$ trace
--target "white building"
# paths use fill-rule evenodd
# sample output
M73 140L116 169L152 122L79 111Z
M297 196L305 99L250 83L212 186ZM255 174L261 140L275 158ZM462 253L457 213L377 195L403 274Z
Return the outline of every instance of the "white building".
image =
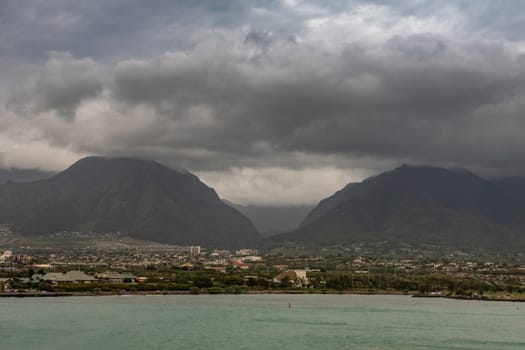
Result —
M307 276L307 270L288 270L281 273L274 277L273 281L277 283L281 282L286 281L294 286L299 287L304 287L308 286L309 282Z
M199 246L191 246L190 249L190 254L194 256L199 255L200 255L201 251L201 247Z
M244 256L257 255L258 253L258 251L254 249L239 249L241 250L237 250L235 254L238 256Z
M257 256L251 255L249 256L244 256L240 259L244 262L254 262L261 261L263 260L261 256Z
M13 251L7 250L0 255L0 263L5 262L11 259L12 255L13 255L12 252Z

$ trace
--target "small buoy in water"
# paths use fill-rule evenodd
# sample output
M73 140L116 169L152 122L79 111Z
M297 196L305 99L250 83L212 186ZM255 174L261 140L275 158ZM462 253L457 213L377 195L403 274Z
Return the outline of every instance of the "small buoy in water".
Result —
M288 308L291 308L291 304L289 302L288 304Z

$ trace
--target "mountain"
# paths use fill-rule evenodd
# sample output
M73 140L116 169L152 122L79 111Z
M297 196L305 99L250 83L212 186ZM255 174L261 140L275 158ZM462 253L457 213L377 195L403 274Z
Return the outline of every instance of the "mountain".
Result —
M13 182L29 182L38 180L48 178L56 174L52 172L45 172L35 169L26 169L8 168L6 169L0 169L0 185L10 181Z
M433 244L462 247L511 247L525 244L525 237L522 232L525 227L525 181L521 179L503 179L496 181L489 181L463 169L446 169L434 167L404 166L367 179L360 183L351 183L333 195L321 201L294 232L273 237L277 241L298 241L318 245L325 245L341 243L388 241L394 243Z
M241 205L230 202L226 200L222 200L227 204L233 207L249 218L261 234L266 237L281 233L288 232L296 229L306 216L313 208L313 206L271 206L249 205Z
M519 227L525 227L525 215L519 215L521 214L525 214L525 177L510 177L508 178L502 178L493 181L500 190L505 194L507 201L506 205L513 213L517 213L518 217L517 218L514 226Z
M187 172L173 170L156 162L126 158L89 157L80 160L64 171L48 179L27 183L7 183L0 186L0 223L9 224L13 231L28 235L47 234L59 231L102 232L117 232L135 238L168 243L226 247L251 246L259 241L260 237L252 223L238 211L224 204L213 190L205 185L195 176Z

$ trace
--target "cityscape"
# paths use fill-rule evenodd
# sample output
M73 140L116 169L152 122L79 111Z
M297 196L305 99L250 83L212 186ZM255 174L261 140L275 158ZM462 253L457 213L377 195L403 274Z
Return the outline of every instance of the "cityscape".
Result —
M522 254L502 256L471 254L458 250L442 253L440 258L432 257L423 250L414 249L411 259L405 254L396 259L395 252L388 257L361 246L346 248L336 247L319 251L320 255L308 255L290 252L284 253L277 250L264 252L249 248L233 250L204 248L200 246L182 246L153 244L149 246L104 246L96 248L79 248L67 250L54 248L24 248L13 251L5 250L0 256L0 276L2 296L68 295L89 295L135 293L237 294L242 293L346 293L369 294L407 294L416 296L465 298L499 300L523 300L525 295L525 267Z

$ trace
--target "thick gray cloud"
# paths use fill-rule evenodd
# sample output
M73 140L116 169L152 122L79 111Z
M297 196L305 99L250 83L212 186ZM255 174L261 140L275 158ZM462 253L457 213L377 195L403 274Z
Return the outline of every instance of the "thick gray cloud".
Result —
M89 98L93 98L102 93L104 85L104 76L99 66L92 59L74 59L69 53L50 53L48 61L39 71L34 77L34 82L27 88L20 91L13 91L8 107L12 107L20 114L30 111L40 112L41 111L54 110L57 114L70 119L74 117L77 108L82 101Z
M524 148L525 44L523 21L525 10L520 2L440 2L402 1L395 5L378 1L333 2L284 0L276 1L229 2L223 6L214 2L161 1L146 5L142 2L124 1L74 3L65 1L0 3L0 71L6 77L0 85L0 161L3 165L57 169L85 154L128 155L153 158L193 170L228 199L245 203L312 203L350 181L406 162L467 167L486 175L525 174Z

